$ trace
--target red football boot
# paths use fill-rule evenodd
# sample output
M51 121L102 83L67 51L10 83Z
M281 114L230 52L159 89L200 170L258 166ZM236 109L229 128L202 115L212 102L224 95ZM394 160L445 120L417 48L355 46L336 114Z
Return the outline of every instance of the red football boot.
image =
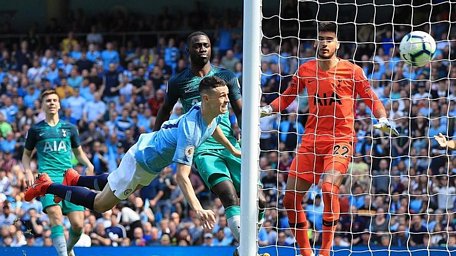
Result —
M44 196L46 194L47 190L52 183L53 183L50 178L46 173L41 173L35 181L33 185L28 188L27 189L25 193L25 200L27 201L31 201L35 198L40 196Z
M66 170L64 175L64 179L62 183L62 185L71 186L76 186L78 182L80 175L77 171L72 168L70 168ZM54 198L54 202L57 203L58 203L63 200L62 199L61 197L55 196Z

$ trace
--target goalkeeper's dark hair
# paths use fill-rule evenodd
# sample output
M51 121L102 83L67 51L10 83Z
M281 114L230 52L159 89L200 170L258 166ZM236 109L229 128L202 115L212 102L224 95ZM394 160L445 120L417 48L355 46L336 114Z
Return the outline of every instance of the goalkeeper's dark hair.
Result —
M186 42L187 42L187 46L190 46L191 42L191 39L196 36L206 36L208 38L210 37L205 33L201 31L195 31L188 35Z
M222 79L218 77L212 76L210 77L205 77L200 83L199 87L199 91L200 93L217 88L218 87L226 86L226 82Z
M336 34L337 36L337 24L334 22L320 22L318 25L318 32L332 32Z

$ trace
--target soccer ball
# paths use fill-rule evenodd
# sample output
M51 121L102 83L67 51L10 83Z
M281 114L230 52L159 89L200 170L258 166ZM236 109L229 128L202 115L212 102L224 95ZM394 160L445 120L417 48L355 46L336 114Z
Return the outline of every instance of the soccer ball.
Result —
M403 37L399 49L401 58L409 64L413 66L420 67L425 66L432 59L436 49L436 45L435 41L433 37L427 33L422 31L413 31Z

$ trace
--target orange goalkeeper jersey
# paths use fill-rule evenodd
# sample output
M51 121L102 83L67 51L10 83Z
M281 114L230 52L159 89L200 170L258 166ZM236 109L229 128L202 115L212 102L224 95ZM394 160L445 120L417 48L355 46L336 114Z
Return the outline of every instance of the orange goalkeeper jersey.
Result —
M368 81L362 69L358 66L346 60L340 59L335 67L326 71L319 69L317 60L313 60L301 65L296 73L293 77L290 85L280 96L271 103L272 108L276 111L282 111L292 103L295 98L307 87L309 107L309 116L305 128L305 132L302 138L302 142L327 141L354 141L355 137L354 122L356 99L358 95L363 99L367 106L371 108L375 114L377 108L384 108L381 102L372 90Z

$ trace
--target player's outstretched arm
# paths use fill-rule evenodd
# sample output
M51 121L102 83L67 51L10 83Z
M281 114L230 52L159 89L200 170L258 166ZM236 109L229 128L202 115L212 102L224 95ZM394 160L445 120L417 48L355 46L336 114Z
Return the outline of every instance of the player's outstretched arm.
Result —
M440 133L438 135L434 136L434 137L440 146L445 148L448 147L450 149L456 149L456 141L454 140L452 140L448 141L444 135Z
M381 117L383 118L380 118L378 123L373 126L376 129L378 129L387 134L390 134L395 136L399 136L399 134L397 130L392 126L386 117Z
M213 229L216 219L215 214L212 210L204 210L196 196L195 192L193 189L189 176L191 172L191 168L190 166L178 163L177 168L176 180L184 195L187 201L191 207L195 211L202 222L205 229Z
M368 80L363 71L360 67L356 66L355 71L355 89L357 93L363 100L367 106L372 109L373 114L377 118L379 122L373 126L376 129L378 129L387 134L398 136L399 134L393 125L388 121L386 111L381 101L372 89Z
M220 127L218 125L213 134L214 139L217 141L230 151L233 155L237 157L241 157L241 152L233 146L223 133Z

